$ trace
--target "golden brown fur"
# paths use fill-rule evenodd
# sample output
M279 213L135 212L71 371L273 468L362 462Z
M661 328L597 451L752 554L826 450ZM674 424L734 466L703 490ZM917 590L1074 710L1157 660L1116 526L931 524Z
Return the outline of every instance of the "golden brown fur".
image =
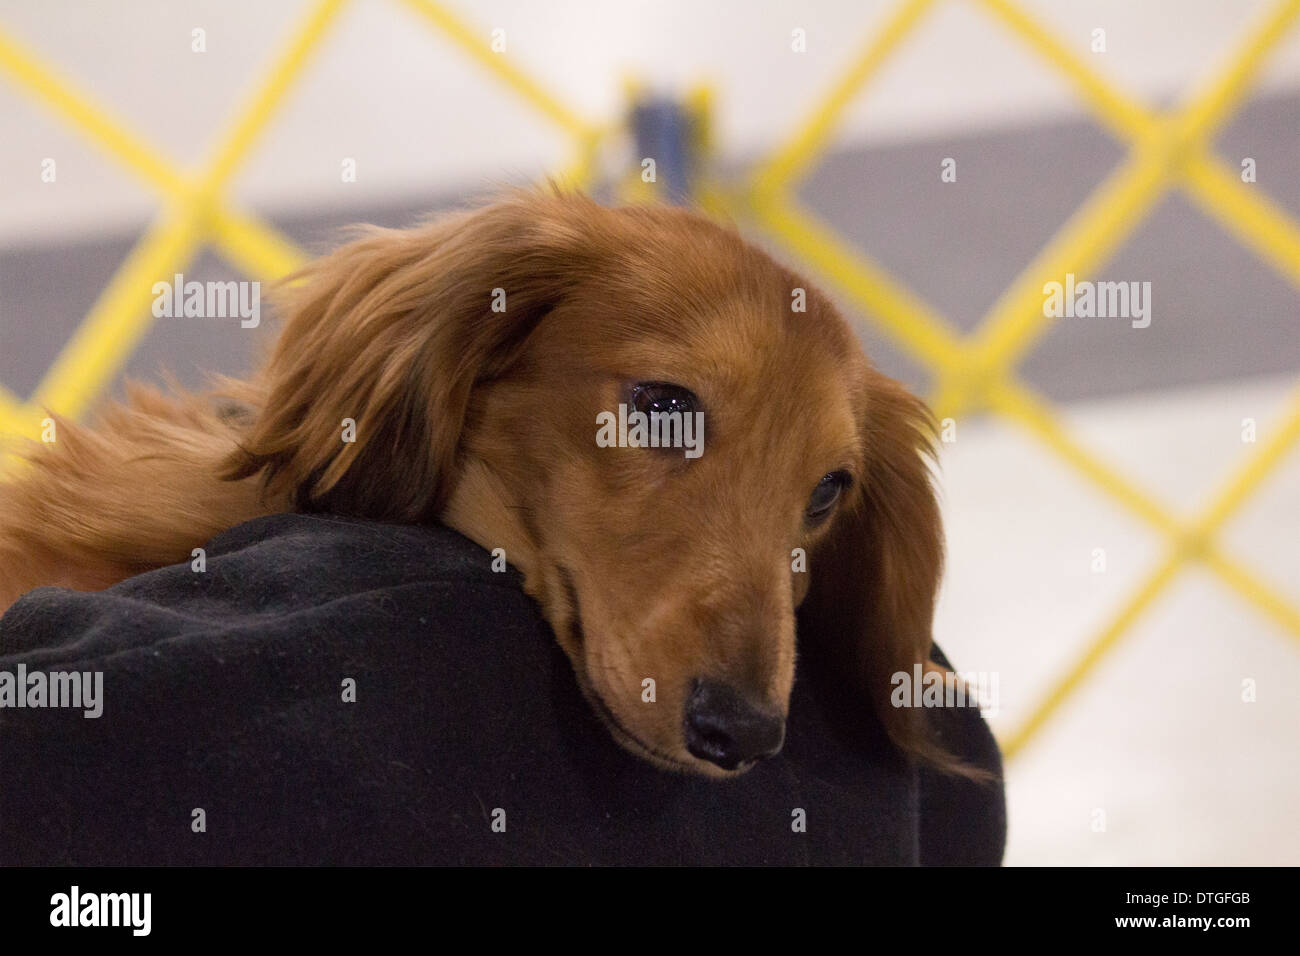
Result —
M835 654L903 750L947 767L956 764L931 742L919 711L890 707L889 675L929 660L931 621L942 555L940 523L926 464L930 418L922 403L868 365L852 332L821 293L728 230L681 210L648 207L607 210L582 197L523 194L410 231L372 230L308 267L283 293L284 328L273 356L253 381L224 385L247 415L222 415L215 399L137 389L90 429L61 420L57 439L0 489L0 610L32 586L54 583L92 590L148 568L185 560L214 533L260 514L292 509L321 510L406 522L444 521L488 549L503 547L551 624L589 698L621 743L656 763L718 776L726 773L683 750L682 704L699 676L723 679L784 714L796 668L795 609L802 603L801 652ZM615 409L635 381L675 382L692 389L706 409L705 455L696 460L658 450L596 446L596 413ZM804 508L820 477L841 468L853 481L826 525L807 528ZM808 552L808 572L791 571L796 547ZM655 679L657 702L642 702L642 680ZM790 308L795 287L806 289L807 312ZM490 310L494 288L507 294L505 313ZM344 419L356 421L356 442L341 440Z

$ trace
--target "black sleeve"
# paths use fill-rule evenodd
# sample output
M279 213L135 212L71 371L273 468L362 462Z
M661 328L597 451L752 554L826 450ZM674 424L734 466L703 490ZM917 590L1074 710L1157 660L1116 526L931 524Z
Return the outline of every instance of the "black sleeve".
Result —
M933 711L932 721L938 739L950 752L961 755L969 765L986 771L992 779L986 782L978 782L922 768L919 775L920 803L920 863L927 866L977 866L1000 865L1005 847L1007 821L1001 755L993 735L976 708ZM947 668L951 666L937 647L933 658Z
M87 718L83 708L0 707L0 864L627 864L909 864L931 861L932 845L971 862L998 862L1003 831L969 795L899 763L871 721L840 722L810 676L796 681L785 751L737 780L720 783L662 772L623 752L591 713L555 640L513 572L493 573L489 554L447 528L411 527L315 516L277 515L232 529L210 543L203 572L183 564L144 574L95 595L45 587L25 595L0 621L0 685L23 674L30 704L32 673L102 675L101 715ZM969 740L972 761L997 762L996 748L976 733Z

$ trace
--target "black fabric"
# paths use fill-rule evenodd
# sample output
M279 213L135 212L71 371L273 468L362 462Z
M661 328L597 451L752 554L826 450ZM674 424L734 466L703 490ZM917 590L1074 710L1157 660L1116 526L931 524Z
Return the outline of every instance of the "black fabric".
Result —
M859 703L843 699L813 661L801 661L784 752L736 780L717 782L658 771L619 749L582 699L566 659L513 570L494 574L488 553L447 528L399 526L320 516L276 515L234 528L210 542L203 574L184 564L146 573L96 595L43 587L24 596L0 621L0 670L103 671L103 715L89 720L78 710L0 709L0 864L432 863L441 864L832 864L999 863L1005 834L1003 790L915 771L898 760ZM989 769L998 769L997 747L976 711L947 714L944 732L951 746ZM356 702L343 702L344 679L356 681ZM192 831L195 808L204 810L206 832ZM497 807L505 811L505 833L491 827ZM806 814L806 833L792 828L796 809Z

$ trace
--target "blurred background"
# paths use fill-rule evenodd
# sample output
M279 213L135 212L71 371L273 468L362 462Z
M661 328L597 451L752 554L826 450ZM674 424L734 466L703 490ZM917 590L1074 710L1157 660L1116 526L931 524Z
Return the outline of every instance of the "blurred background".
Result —
M878 365L930 397L946 427L938 465L950 548L935 637L961 670L998 674L999 708L990 721L1008 753L1009 864L1300 864L1300 328L1300 3L1290 0L719 0L556 0L282 0L84 2L0 0L0 431L37 435L42 407L80 416L128 376L157 381L164 367L196 386L202 369L246 372L266 331L242 329L236 319L151 318L152 285L182 272L187 280L272 279L337 241L339 225L359 220L399 226L502 187L553 176L613 201L686 200L728 220L836 295ZM1150 283L1150 319L1044 316L1043 285L1076 279Z

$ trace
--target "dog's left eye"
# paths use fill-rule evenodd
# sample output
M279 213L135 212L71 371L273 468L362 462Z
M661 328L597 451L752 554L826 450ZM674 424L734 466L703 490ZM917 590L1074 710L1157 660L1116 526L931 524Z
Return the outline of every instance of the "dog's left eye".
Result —
M654 414L665 414L677 412L687 414L695 410L697 403L695 395L685 388L669 383L641 383L633 386L631 391L632 404L635 409L647 415Z
M805 514L807 521L812 524L818 524L827 517L850 482L850 475L841 471L826 474L820 481L810 497Z

